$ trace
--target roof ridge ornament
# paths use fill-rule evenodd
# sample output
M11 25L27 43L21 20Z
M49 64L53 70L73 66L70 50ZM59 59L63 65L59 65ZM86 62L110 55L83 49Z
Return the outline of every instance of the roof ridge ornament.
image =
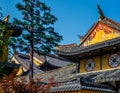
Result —
M103 12L99 5L97 3L98 14L99 12L99 19L98 17L99 21L104 19L105 17Z
M5 18L4 16L3 22L8 22L9 18L9 16L8 14Z

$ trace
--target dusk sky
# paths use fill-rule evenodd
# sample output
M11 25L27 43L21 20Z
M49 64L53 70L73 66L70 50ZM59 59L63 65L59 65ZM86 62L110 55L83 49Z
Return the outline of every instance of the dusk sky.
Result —
M62 35L64 40L59 44L67 44L74 43L79 44L80 42L79 43L78 33L79 35L83 35L87 32L94 22L98 21L98 14L96 5L99 4L103 11L105 16L111 19L115 20L115 21L120 23L120 0L41 0L43 1L49 6L50 6L52 11L51 11L53 15L55 15L58 19L54 26L56 32L57 32L61 35ZM10 21L11 21L13 17L19 18L21 17L21 13L17 11L16 7L15 9L15 4L19 2L22 2L22 0L0 0L0 6L2 7L2 11L4 15L4 16L8 14L10 15Z

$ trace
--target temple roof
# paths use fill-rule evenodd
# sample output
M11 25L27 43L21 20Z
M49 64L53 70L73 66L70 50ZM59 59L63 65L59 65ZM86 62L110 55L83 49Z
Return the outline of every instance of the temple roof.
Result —
M57 88L56 86L51 88L50 91L51 92L57 92L74 91L87 90L103 92L116 93L116 89L112 85L105 83L108 82L115 82L120 80L120 68L116 68L105 70L96 71L84 73L75 73L76 71L76 66L74 65L70 66L68 66L53 70L39 73L40 74L35 74L34 77L35 81L36 79L40 79L42 83L43 81L45 84L49 82L48 80L52 77L54 78L54 83L57 83ZM24 77L28 80L30 78L27 76Z
M26 74L25 73L28 74L29 72L29 64L30 66L29 56L24 54L18 53L16 53L12 56L16 59L14 60L18 60L16 61L19 62L20 66L21 64L22 66L25 70L25 72L24 70L22 74ZM42 72L34 63L33 61L33 71L34 73L38 73ZM28 73L26 73L26 72L27 72Z
M49 78L53 77L54 78L54 82L58 84L58 86L56 87L51 88L51 92L70 91L75 91L86 90L99 91L104 92L115 93L115 88L113 87L110 86L112 85L107 85L106 82L115 82L120 80L120 68L116 68L105 70L96 71L84 73L76 73L76 66L74 65L70 66L68 66L53 70L39 73L34 75L34 79L38 79L37 78L41 79L41 82L48 83ZM26 79L29 79L28 75L27 77L25 76ZM103 84L100 84L101 83Z
M93 78L94 82L100 82L98 83L106 82L119 81L120 81L120 68L115 68L117 69L113 69L105 71L99 74L95 77Z
M101 83L112 82L120 81L120 68L114 68L106 70L95 71L82 73L76 73L76 66L74 65L71 66L68 66L61 68L45 72L46 73L40 73L35 75L34 78L42 78L43 83L44 82L48 82L47 81L50 77L54 77L55 82L59 83L60 84L64 85L68 84L68 85L72 84L76 84L76 80L79 80L81 77L83 81L88 84L93 84L93 85L97 83Z
M99 25L97 24L101 24L111 28L112 29L114 30L112 31L120 32L120 23L118 23L112 20L105 16L102 10L99 6L98 4L97 6L99 14L99 18L97 22L94 23L88 31L82 38L81 43L77 46L76 44L76 46L68 47L64 47L64 46L63 44L63 48L59 49L56 50L56 54L61 55L59 56L64 56L77 55L82 53L89 52L93 50L100 49L98 48L103 48L109 46L115 45L116 44L120 44L119 40L120 38L120 37L116 37L112 40L113 39L109 39L104 41L99 42L99 41L96 43L94 43L90 45L86 45L86 47L84 44L86 40L86 43L88 38L89 40L88 36L89 38L92 32L93 34L94 29ZM67 45L69 46L69 44ZM66 44L65 46L67 46ZM115 42L117 43L114 43Z
M48 71L35 74L34 75L34 80L39 79L41 79L41 82L47 83L50 81L47 79L54 78L54 82L58 83L65 82L69 80L73 79L73 75L75 77L76 76L75 71L76 73L76 66L74 65L70 65L72 66L67 66L60 68ZM29 80L29 76L22 76L24 77L28 80Z
M59 67L63 67L69 65L69 64L73 64L74 63L66 59L56 56L52 55L48 55L47 57L46 55L46 61L44 61L44 62L41 66L42 68L42 65L46 64L50 64L47 66L52 65L59 68Z
M72 66L67 66L60 68L48 71L47 71L43 73L41 73L34 75L34 78L41 78L41 81L44 82L48 83L48 79L52 77L54 78L54 82L58 83L61 82L68 81L66 80L71 79L73 72L74 74L76 70L76 66L74 65L70 65Z
M50 92L58 92L73 91L88 90L97 91L104 92L115 93L116 91L114 90L116 89L107 85L101 84L95 84L86 82L82 77L78 77L76 80L68 82L62 83L61 84L59 83L57 87L52 87L50 90Z
M111 68L113 69L104 70L89 72L85 73L81 73L77 74L77 78L79 75L79 77L83 77L86 82L97 83L102 83L109 82L113 82L120 81L120 73L119 75L120 71L120 68Z
M77 44L76 43L72 43L72 44L60 45L54 49L58 50L67 49L65 48L70 49L77 46Z
M14 25L10 23L5 21L5 22L2 20L0 20L0 22L3 26L4 24L8 30L13 30L13 32L11 36L13 36L17 37L21 34L23 29L20 27L16 25Z
M72 91L76 91L85 90L89 90L96 91L103 92L116 93L116 90L111 88L111 87L100 84L86 84L82 85L78 84L71 84L69 85L63 85L55 87L52 87L50 90L50 92L63 92L67 91L65 92Z
M73 55L77 55L83 53L92 51L97 49L104 48L109 46L113 46L119 44L120 44L120 37L118 37L113 39L112 39L98 43L92 45L86 46L81 46L77 47L79 46L69 49L64 49L60 51L56 51L56 54L61 55L67 55L68 56Z
M17 71L19 70L20 66L19 64L14 64L7 62L0 62L0 67L3 67L5 75L6 74L7 75L11 74L12 75L16 75ZM1 77L1 72L0 75Z
M39 55L36 53L34 53L34 57L36 58L41 62L42 62L40 66L37 66L33 61L33 65L34 73L38 73L43 72L42 68L46 68L46 66L51 67L55 68L53 69L60 68L66 66L70 64L72 64L72 62L63 58L53 55L46 55L48 56ZM16 61L17 59L18 64L21 64L25 70L26 71L22 74L26 74L29 73L29 55L27 55L19 53L15 53L11 59L14 57L15 58ZM15 60L14 59L12 60L11 61Z
M107 83L108 82L115 82L120 80L120 68L112 68L114 69L104 70L97 71L85 73L80 73L76 74L76 73L71 74L71 78L67 77L66 76L66 80L64 77L64 82L62 79L61 81L63 82L59 82L57 87L55 87L51 88L51 92L60 92L65 91L63 92L68 91L73 91L88 90L98 91L105 92L116 93L115 91L115 87L113 87L113 86L109 84L108 86Z
M0 62L0 66L4 66L10 68L19 68L21 66L18 64L12 64L8 62Z
M68 65L72 63L74 63L66 59L53 54L45 55L47 56L40 55L35 52L34 53L34 57L38 58L41 62L42 60L42 65L46 64L46 63L50 65L52 65L56 67L63 67Z
M52 87L50 91L51 92L73 91L87 90L98 91L103 92L116 93L115 87L111 86L113 85L107 84L107 82L115 82L120 80L120 68L112 68L112 69L96 71L84 73L75 73L76 71L76 66L74 65L70 66L68 66L53 70L39 73L40 74L35 74L34 77L35 81L38 77L41 81L41 82L48 83L49 78L53 77L54 79L54 83L57 83L58 84L57 87ZM30 78L27 76L24 77L28 80Z
M60 50L56 50L55 54L56 52L56 54L64 56L65 55L66 56L77 55L83 53L89 52L97 49L104 48L109 46L113 46L119 44L120 44L119 39L120 41L120 37L113 38L108 40L97 43L90 45L86 46L82 46L82 44L92 32L95 27L96 27L99 22L101 22L107 25L115 30L120 31L120 24L110 19L105 17L103 20L101 20L94 24L93 25L83 38L81 44L79 46L75 46L70 48L64 48Z
M20 34L21 36L22 30L23 29L17 26L11 26L9 27L8 28L8 29L13 30L14 30L14 31L11 36L18 37Z

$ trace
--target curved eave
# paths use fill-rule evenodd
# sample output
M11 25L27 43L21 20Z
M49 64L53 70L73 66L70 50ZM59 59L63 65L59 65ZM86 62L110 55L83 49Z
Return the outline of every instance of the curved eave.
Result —
M11 34L11 36L18 37L20 34L21 36L22 30L20 27L15 26L15 28L13 25L12 27L8 27L8 29L15 31Z
M109 46L113 46L119 44L120 44L120 37L118 37L116 38L102 42L91 45L82 47L78 47L70 49L67 49L56 51L56 54L61 55L69 56L74 55L76 55L88 52L102 48L108 47Z
M44 68L46 66L50 67L54 69L60 68L60 66L55 66L57 65L52 64L49 62L45 61L40 67L40 68Z
M88 85L90 84L86 85L74 84L70 85L65 85L61 86L53 87L50 89L50 93L54 93L58 92L56 93L63 92L67 92L72 91L73 92L85 90L89 91L93 91L104 92L115 93L117 92L113 89L108 88L101 86L95 86L91 84L91 86Z
M120 73L119 75L120 71L120 68L116 68L112 69L109 70L105 71L104 71L101 73L100 73L93 78L94 82L97 83L111 82L113 82L120 81Z
M5 21L0 20L0 24L1 22L4 26L5 24L8 30L13 30L14 31L11 36L17 37L21 34L23 29L20 27L16 25L14 25L8 22L3 22Z
M28 76L30 72L30 70L25 71L27 72L23 71L19 76Z
M14 64L7 62L0 62L0 66L3 66L11 68L19 68L21 66L18 64Z
M18 64L12 64L8 62L0 62L0 66L3 66L6 71L6 75L16 75L17 71L18 72L20 65Z

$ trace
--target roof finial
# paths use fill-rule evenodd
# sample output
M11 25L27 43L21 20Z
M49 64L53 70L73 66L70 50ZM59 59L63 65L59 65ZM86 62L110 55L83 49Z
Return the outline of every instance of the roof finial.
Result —
M9 15L7 15L3 20L4 22L8 22L9 18Z
M97 7L99 15L99 20L101 20L105 18L104 14L102 10L98 4L97 3Z

